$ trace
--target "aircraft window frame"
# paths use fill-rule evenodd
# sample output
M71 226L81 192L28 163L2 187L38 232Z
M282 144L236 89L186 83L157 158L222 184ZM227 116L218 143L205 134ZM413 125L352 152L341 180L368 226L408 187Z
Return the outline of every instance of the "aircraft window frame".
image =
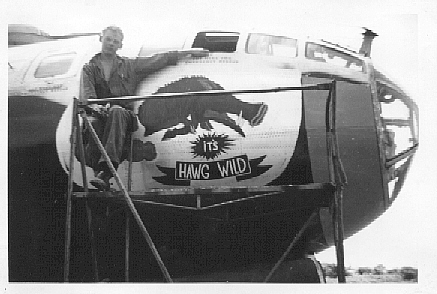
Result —
M390 161L413 149L417 143L418 139L418 131L415 119L417 115L416 111L402 93L383 81L376 81L378 101L379 101L381 110L380 117L383 124L383 129L386 148L386 160ZM398 138L402 136L402 140Z
M365 66L364 61L359 58L345 52L326 46L313 42L306 42L305 47L305 58L316 61L338 66L344 68L361 72L365 72ZM346 62L346 65L341 64L342 62ZM310 49L310 47L314 47L314 49ZM355 67L351 67L354 63ZM315 55L316 52L318 56Z
M63 76L67 75L71 70L78 52L70 51L68 52L56 53L47 55L42 58L38 63L32 76L37 79L42 79ZM60 68L53 68L54 63L55 64L59 65L59 60L63 61Z
M255 54L267 56L281 57L285 57L294 58L298 56L298 39L282 36L278 36L261 33L250 33L247 39L245 49L246 54ZM284 40L293 42L292 46L285 44ZM282 54L288 50L288 51L291 49L292 54ZM280 53L274 53L278 51ZM255 39L254 41L251 39Z
M416 104L400 89L383 79L376 79L376 92L380 107L379 117L381 124L382 146L385 154L385 166L387 174L388 192L387 199L390 205L397 197L403 182L412 158L412 154L417 150L419 137L418 122L418 109Z

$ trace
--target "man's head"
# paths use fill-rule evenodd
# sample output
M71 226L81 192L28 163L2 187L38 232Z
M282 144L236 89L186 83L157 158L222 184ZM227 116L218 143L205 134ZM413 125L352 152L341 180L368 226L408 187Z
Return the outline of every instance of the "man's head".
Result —
M102 43L102 53L110 55L115 55L117 50L121 48L122 47L122 43L124 36L121 29L119 27L113 26L109 26L103 30L101 36L100 35L100 40Z

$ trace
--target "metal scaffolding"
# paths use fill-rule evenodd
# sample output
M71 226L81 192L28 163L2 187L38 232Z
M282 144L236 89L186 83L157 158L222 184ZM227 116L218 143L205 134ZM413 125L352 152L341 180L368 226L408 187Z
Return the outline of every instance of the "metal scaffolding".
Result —
M334 236L337 258L338 282L345 283L343 236L342 194L346 179L340 159L336 131L336 81L329 83L299 86L252 90L218 90L178 93L165 93L146 96L131 96L103 99L94 99L89 102L137 101L147 99L183 98L189 96L216 96L226 94L261 93L303 90L329 90L326 102L326 131L329 183L313 183L305 185L264 186L254 187L219 187L197 188L148 189L144 191L136 192L131 192L132 162L132 145L129 159L128 180L128 187L125 187L84 111L79 104L78 100L74 98L72 124L70 141L71 145L66 220L64 275L64 281L68 283L70 274L72 199L84 199L86 207L88 230L91 245L94 280L99 281L95 236L92 227L92 212L88 204L88 198L109 198L124 201L144 237L158 264L163 276L167 282L174 282L157 249L140 215L135 207L134 203L152 206L167 207L189 211L197 211L206 213L218 208L256 199L268 199L279 195L309 191L317 192L312 204L314 211L301 228L276 264L263 281L267 283L272 276L299 240L321 207L333 207L333 214ZM87 177L85 167L85 155L79 116L90 131L119 188L118 192L110 191L98 192L89 190L87 184ZM78 146L84 189L83 193L73 191L73 180L75 151ZM130 218L128 214L126 221L125 244L125 281L129 281L129 253L130 235L129 226ZM187 201L172 202L173 196L183 196ZM212 203L205 200L205 196L212 196L218 200Z

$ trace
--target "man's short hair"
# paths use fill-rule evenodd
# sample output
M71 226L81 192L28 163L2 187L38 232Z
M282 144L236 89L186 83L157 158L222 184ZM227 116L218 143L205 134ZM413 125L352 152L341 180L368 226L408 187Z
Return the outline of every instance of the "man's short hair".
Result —
M102 37L107 31L112 31L120 35L121 36L121 40L125 39L124 38L124 35L122 31L119 27L115 26L109 26L104 29L103 30L101 34Z

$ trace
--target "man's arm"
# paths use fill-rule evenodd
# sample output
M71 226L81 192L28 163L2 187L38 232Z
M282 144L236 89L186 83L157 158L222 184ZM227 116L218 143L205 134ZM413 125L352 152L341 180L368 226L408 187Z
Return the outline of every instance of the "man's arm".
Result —
M170 52L156 54L150 57L138 57L135 61L135 69L136 73L141 75L146 76L162 69L168 66L172 65L176 65L179 59L183 58L189 55L196 57L204 57L208 55L208 51L201 49L192 49L185 51L168 51Z
M170 51L172 52L162 53L156 54L150 57L138 57L134 62L134 66L136 74L143 76L149 75L166 67L170 65L176 65L178 60L178 54L174 51Z
M94 99L97 97L95 89L94 81L93 80L90 71L91 70L85 66L87 65L85 65L82 70L82 71L80 79L80 88L79 101L80 103L85 105L88 103L88 99Z
M80 79L79 100L79 104L85 106L85 110L89 113L100 113L104 110L104 106L93 103L94 104L88 104L88 99L96 99L97 97L95 89L95 81L92 77L91 69L85 65L83 68Z

